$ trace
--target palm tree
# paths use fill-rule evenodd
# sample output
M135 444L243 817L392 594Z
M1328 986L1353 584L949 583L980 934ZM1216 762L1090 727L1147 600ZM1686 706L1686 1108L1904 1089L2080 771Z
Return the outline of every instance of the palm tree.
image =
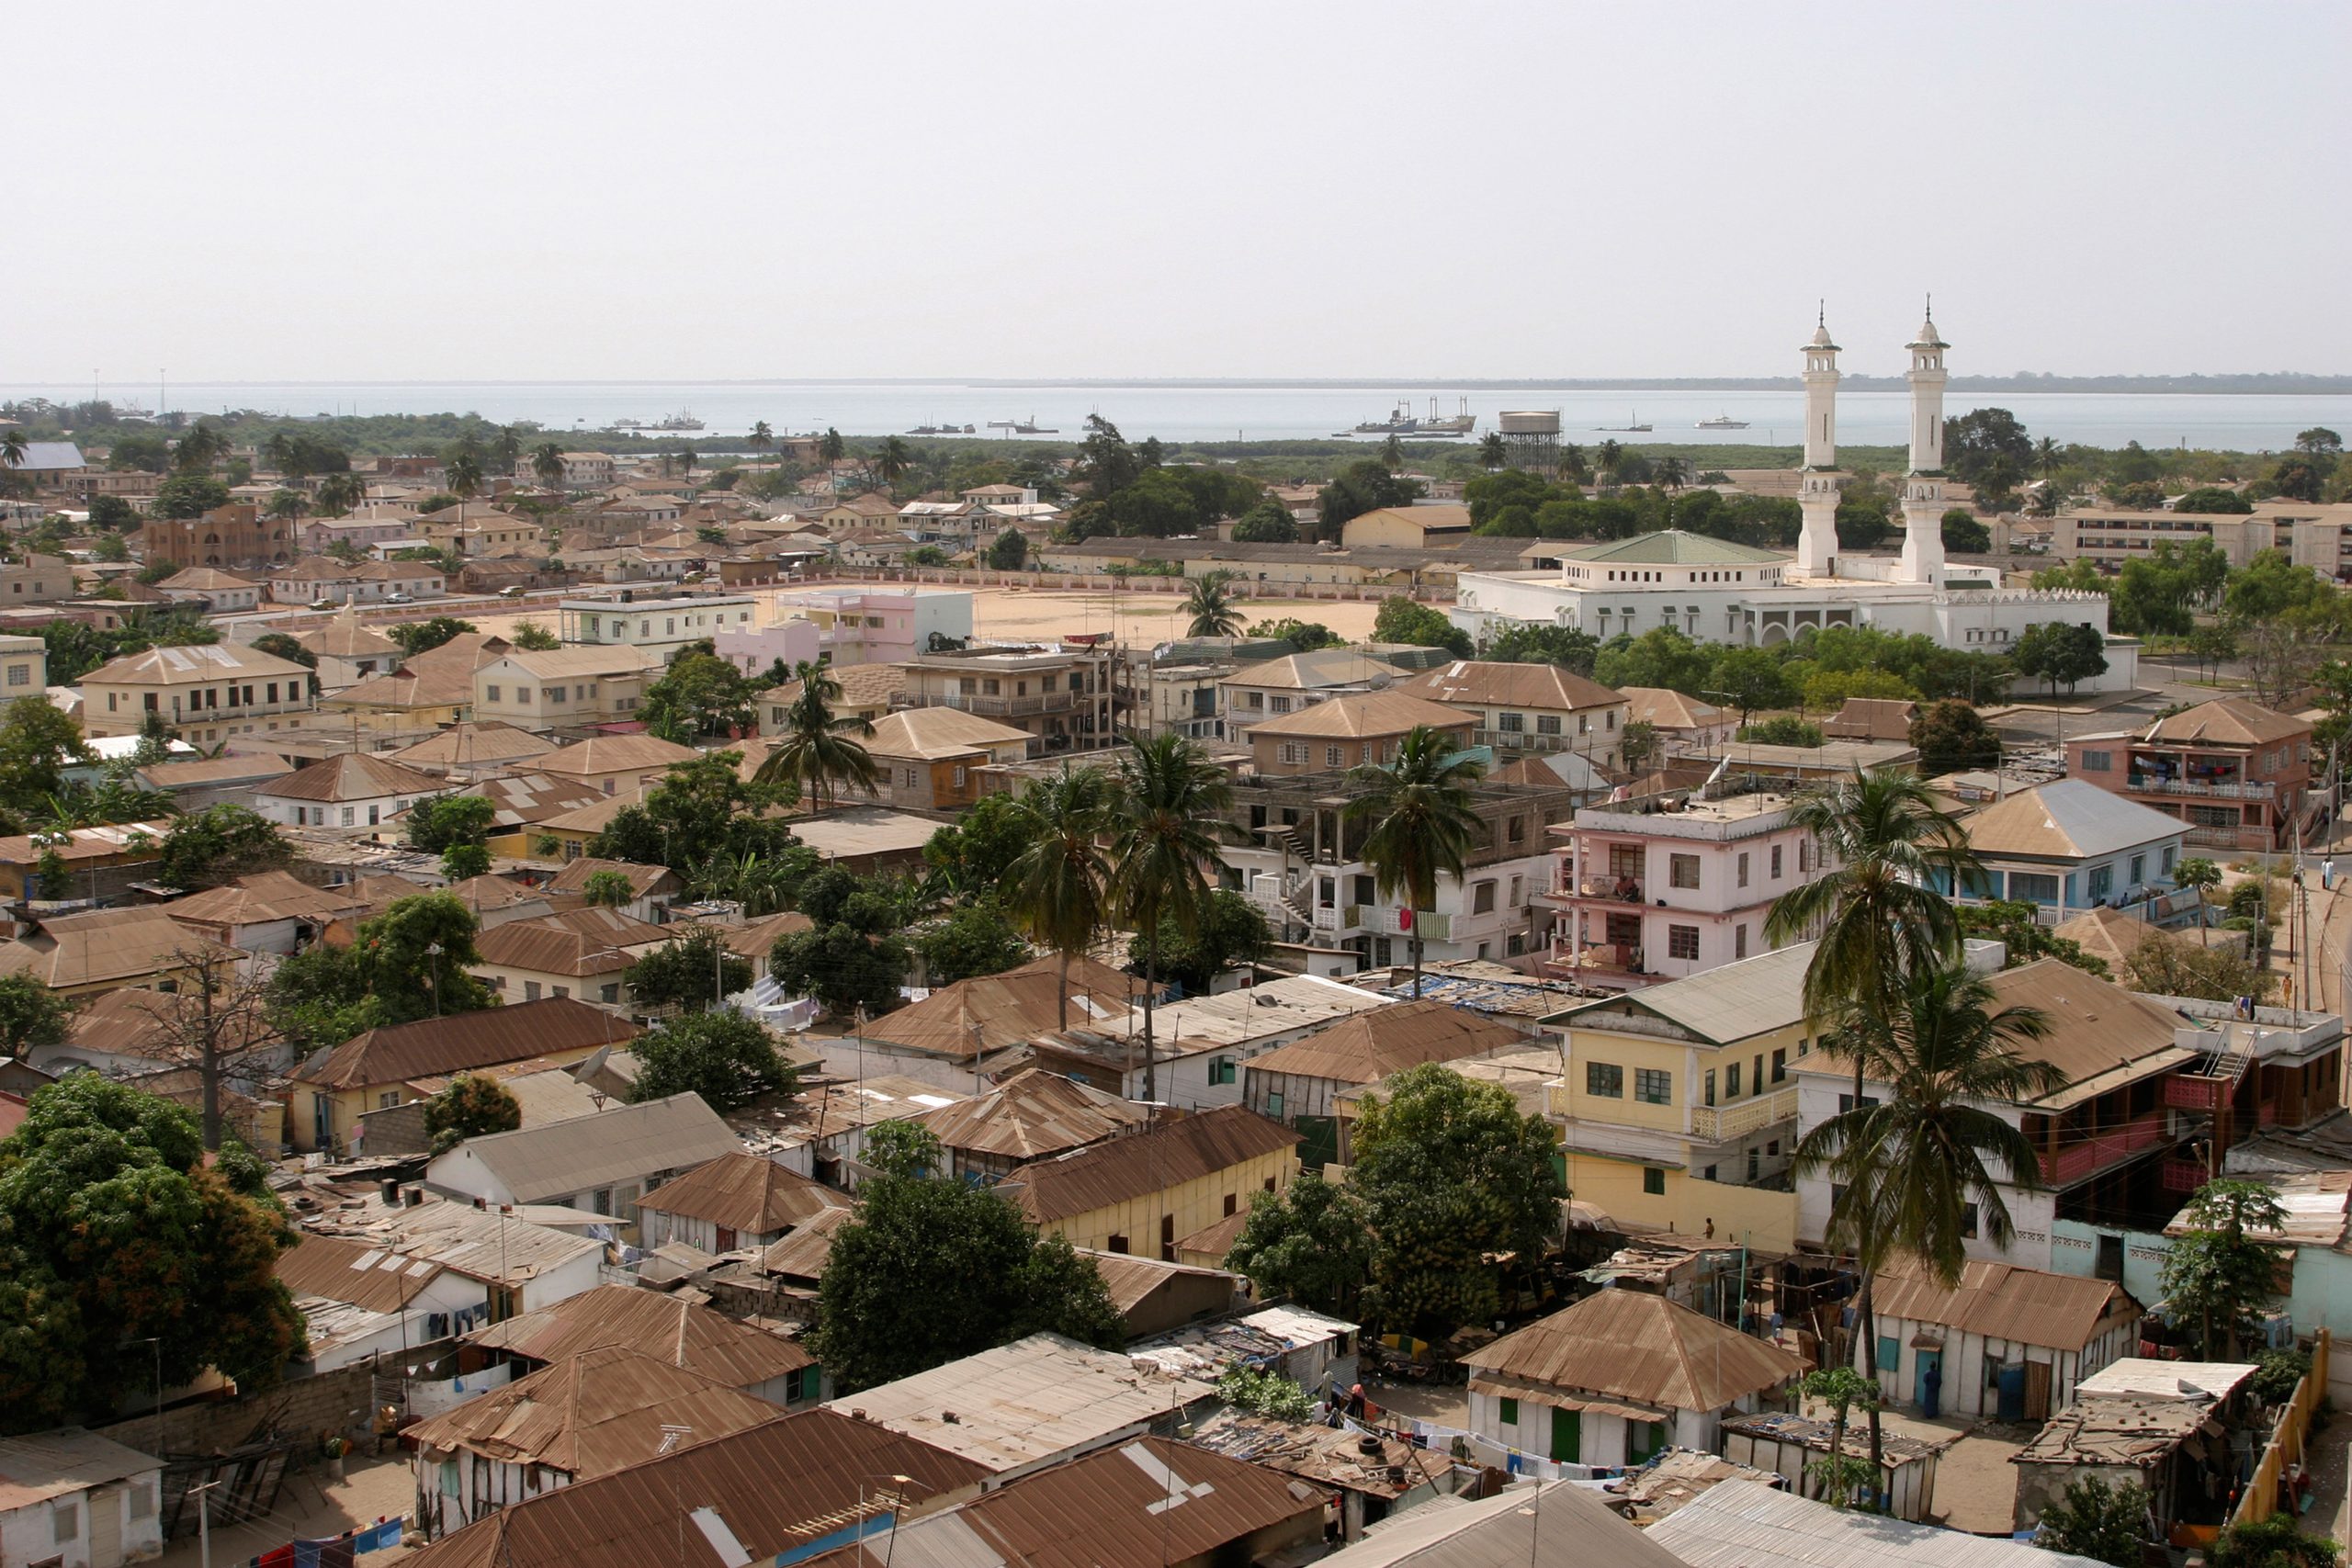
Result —
M522 455L523 440L515 427L509 426L502 428L493 445L493 449L502 466L510 472Z
M1112 871L1102 843L1113 826L1118 793L1112 777L1098 766L1071 770L1066 763L1060 775L1034 783L1019 801L1029 845L1007 868L1001 886L1007 911L1030 939L1055 951L1059 956L1058 1028L1069 1029L1069 969L1072 954L1085 951L1108 918Z
M1603 440L1595 450L1600 471L1604 475L1613 477L1624 455L1624 447L1611 438Z
M2040 439L2034 449L2034 461L2040 476L2046 481L2052 478L2062 462L2061 450L2053 438L2045 436Z
M1396 433L1391 432L1384 442L1380 450L1380 462L1392 471L1403 466L1405 456L1400 440Z
M1227 571L1215 570L1193 581L1183 608L1189 619L1187 636L1197 637L1227 637L1239 635L1245 619L1234 602L1227 596L1226 588L1233 575Z
M842 459L846 451L846 443L837 429L829 426L820 443L820 456L829 464Z
M1376 889L1384 896L1400 897L1414 916L1408 932L1414 999L1419 999L1424 937L1420 916L1434 905L1440 874L1462 878L1467 855L1486 829L1471 805L1469 788L1483 773L1483 764L1457 753L1452 736L1428 726L1416 726L1398 741L1393 762L1360 764L1348 774L1351 786L1362 792L1343 809L1345 820L1370 822L1360 853L1374 873Z
M749 434L747 444L756 450L764 450L774 446L773 431L768 422L763 420L754 423Z
M1683 459L1675 456L1668 456L1658 459L1654 466L1654 473L1658 483L1668 488L1679 490L1685 482L1689 472Z
M0 433L0 466L14 469L22 467L27 458L28 444L21 429L13 427Z
M682 446L679 454L680 472L682 478L691 478L694 468L698 459L698 453L689 445Z
M185 472L203 472L209 470L226 447L226 444L216 428L199 421L175 446L174 454L176 466Z
M872 734L872 723L862 717L836 719L831 705L842 696L842 686L831 671L829 656L820 656L816 661L799 661L795 672L803 688L786 710L785 730L754 775L754 782L769 785L788 780L796 784L815 810L828 805L835 781L854 784L871 795L883 777L879 767L854 736Z
M470 454L462 452L447 464L447 480L449 490L460 498L461 503L480 492L483 478L480 460Z
M1830 1213L1827 1242L1856 1256L1860 1280L1856 1304L1867 1381L1874 1390L1879 1373L1872 1296L1875 1271L1898 1253L1912 1256L1946 1288L1957 1284L1964 1260L1969 1205L1978 1209L1978 1229L1988 1243L2006 1251L2016 1229L1999 1183L2031 1191L2041 1187L2040 1154L2026 1134L1986 1106L2033 1102L2066 1084L2064 1070L2022 1052L2052 1032L2049 1016L2031 1006L1999 1007L1991 984L1955 959L1914 973L1903 989L1847 1011L1834 1048L1855 1058L1859 1071L1885 1087L1884 1103L1868 1105L1859 1093L1849 1108L1814 1129L1797 1146L1792 1166L1799 1176L1827 1171L1843 1189ZM1883 1442L1878 1412L1870 1410L1871 1476L1878 1474Z
M1507 461L1507 446L1499 432L1489 432L1480 441L1479 450L1482 465L1490 470L1502 468Z
M900 437L893 435L883 444L872 460L873 470L886 484L891 484L913 464L911 452Z
M532 470L545 487L551 489L559 488L567 471L561 446L556 442L547 442L535 448L532 455Z
M1211 896L1204 867L1216 862L1220 840L1229 831L1220 815L1232 800L1229 777L1194 740L1172 732L1148 739L1133 739L1119 765L1113 835L1111 894L1114 908L1137 934L1145 956L1144 1100L1156 1100L1153 1020L1162 923L1171 919L1185 934L1195 931Z

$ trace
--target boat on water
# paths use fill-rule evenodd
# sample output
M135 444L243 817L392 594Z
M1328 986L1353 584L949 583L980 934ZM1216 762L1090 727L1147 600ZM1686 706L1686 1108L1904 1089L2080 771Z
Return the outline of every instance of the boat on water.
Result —
M1733 419L1726 413L1722 413L1715 417L1697 422L1695 428L1705 430L1734 430L1749 428L1749 422Z
M613 421L608 427L615 431L634 431L647 428L645 422L631 417Z
M988 428L1003 430L1012 434L1034 435L1060 434L1057 429L1037 425L1034 413L1025 420L990 421Z
M1634 410L1629 417L1629 424L1622 427L1595 427L1597 433L1650 433L1653 428L1651 423L1638 422L1638 410Z
M975 434L975 427L967 423L961 426L951 424L932 425L928 424L912 427L907 434L921 436L934 436Z
M1362 423L1347 431L1334 433L1336 437L1368 435L1412 435L1444 438L1467 435L1476 429L1476 417L1469 412L1466 397L1461 400L1458 414L1442 417L1437 412L1437 399L1431 398L1430 414L1425 418L1415 415L1407 403L1400 402L1386 420Z
M669 432L697 431L706 428L705 422L693 416L689 411L682 411L677 413L640 428Z

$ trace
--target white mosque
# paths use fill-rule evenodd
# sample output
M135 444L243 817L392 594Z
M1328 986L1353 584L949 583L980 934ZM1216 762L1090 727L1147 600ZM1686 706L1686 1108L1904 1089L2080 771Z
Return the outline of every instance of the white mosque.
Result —
M1837 345L1824 322L1803 350L1806 400L1800 540L1794 556L1676 530L1573 547L1538 542L1523 555L1538 570L1461 572L1452 622L1481 638L1511 625L1536 624L1579 627L1603 638L1668 626L1701 642L1775 646L1813 628L1849 625L1932 637L1942 647L1967 651L2007 652L2030 626L2057 620L2108 630L2109 599L2095 592L2007 590L1992 566L1948 566L1941 543L1944 356L1946 348L1929 312L1908 348L1912 398L1908 470L1902 502L1905 541L1899 558L1840 557L1834 527L1840 485L1836 462ZM2137 642L2109 637L2107 673L2083 684L2084 691L2130 690L2136 684Z

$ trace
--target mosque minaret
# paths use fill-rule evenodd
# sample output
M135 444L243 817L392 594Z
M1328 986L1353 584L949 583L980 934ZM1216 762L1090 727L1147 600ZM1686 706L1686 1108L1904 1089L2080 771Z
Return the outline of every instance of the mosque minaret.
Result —
M1916 340L1908 344L1912 363L1905 376L1912 388L1909 470L1902 503L1906 533L1896 581L1938 585L1944 576L1944 554L1941 540L1943 446L1943 395L1947 376L1942 353L1949 345L1940 339L1933 321L1931 299Z
M1837 552L1836 513L1839 498L1836 449L1836 393L1841 377L1836 363L1839 350L1826 328L1826 308L1815 334L1804 349L1805 424L1800 502L1804 518L1794 571L1804 577L1834 577Z

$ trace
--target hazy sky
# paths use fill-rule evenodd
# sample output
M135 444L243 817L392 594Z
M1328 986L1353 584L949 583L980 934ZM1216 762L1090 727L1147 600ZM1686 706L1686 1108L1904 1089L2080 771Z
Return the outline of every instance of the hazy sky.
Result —
M1940 5L1295 3L683 4L74 4L15 15L0 119L11 149L1 382L153 379L574 378L844 376L1648 376L1788 373L1822 294L1851 370L1893 373L1930 288L1956 373L2352 370L2345 161L2352 147L2352 5Z

